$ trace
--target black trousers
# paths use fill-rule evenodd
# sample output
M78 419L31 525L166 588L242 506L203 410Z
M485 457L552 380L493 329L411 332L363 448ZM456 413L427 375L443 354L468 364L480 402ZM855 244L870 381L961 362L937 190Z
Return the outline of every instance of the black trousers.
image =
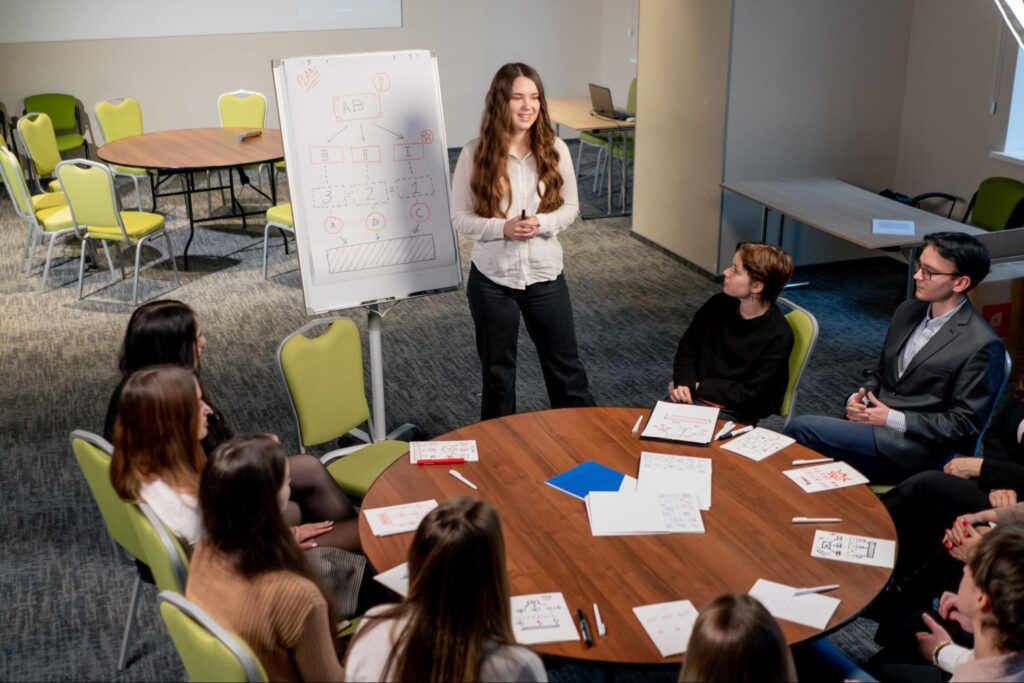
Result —
M589 406L595 406L584 367L579 359L569 290L562 273L555 280L528 285L523 291L496 284L479 272L474 264L471 268L467 286L467 296L475 327L477 348L482 367L482 420L513 414L516 410L516 374L518 334L521 314L531 339L536 347L551 406L555 408Z

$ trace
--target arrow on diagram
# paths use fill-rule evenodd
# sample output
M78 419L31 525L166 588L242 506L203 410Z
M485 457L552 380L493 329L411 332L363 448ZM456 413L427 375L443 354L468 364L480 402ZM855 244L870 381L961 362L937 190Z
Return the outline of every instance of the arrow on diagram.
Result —
M359 127L360 131L361 139L362 142L365 142L365 134L362 126L360 123Z
M404 136L377 124L371 124L376 127L389 133L395 136L396 139L404 139Z
M333 135L327 139L327 142L332 142L338 135L346 130L348 126L347 125L338 131Z

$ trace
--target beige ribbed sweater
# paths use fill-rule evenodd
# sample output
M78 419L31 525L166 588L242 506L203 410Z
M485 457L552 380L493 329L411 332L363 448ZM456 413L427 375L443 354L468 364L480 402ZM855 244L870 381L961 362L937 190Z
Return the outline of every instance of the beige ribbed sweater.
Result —
M233 569L221 554L199 542L192 557L185 597L197 604L220 624L246 641L258 658L271 681L343 681L343 670L337 658L333 644L326 601L316 585L293 572L281 571L269 572L250 580Z

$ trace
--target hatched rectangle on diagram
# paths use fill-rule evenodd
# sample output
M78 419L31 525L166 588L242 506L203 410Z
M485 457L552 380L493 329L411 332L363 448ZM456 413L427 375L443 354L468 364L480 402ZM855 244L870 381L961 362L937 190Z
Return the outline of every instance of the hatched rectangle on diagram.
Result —
M367 243L333 248L326 251L329 270L332 274L355 271L434 260L436 256L433 234L425 234L409 237L383 240Z

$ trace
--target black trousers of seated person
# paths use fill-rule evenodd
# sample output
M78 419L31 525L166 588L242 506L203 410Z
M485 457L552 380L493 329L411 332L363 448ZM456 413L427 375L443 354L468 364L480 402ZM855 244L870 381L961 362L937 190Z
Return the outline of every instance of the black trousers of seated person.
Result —
M537 351L550 403L552 408L591 406L596 405L590 391L586 372L579 358L574 326L571 299L563 273L554 280L532 284L521 290L498 285L478 271L474 263L471 268L467 286L467 296L475 327L477 348L482 367L482 389L481 420L514 414L516 410L516 384L517 346L521 316Z

